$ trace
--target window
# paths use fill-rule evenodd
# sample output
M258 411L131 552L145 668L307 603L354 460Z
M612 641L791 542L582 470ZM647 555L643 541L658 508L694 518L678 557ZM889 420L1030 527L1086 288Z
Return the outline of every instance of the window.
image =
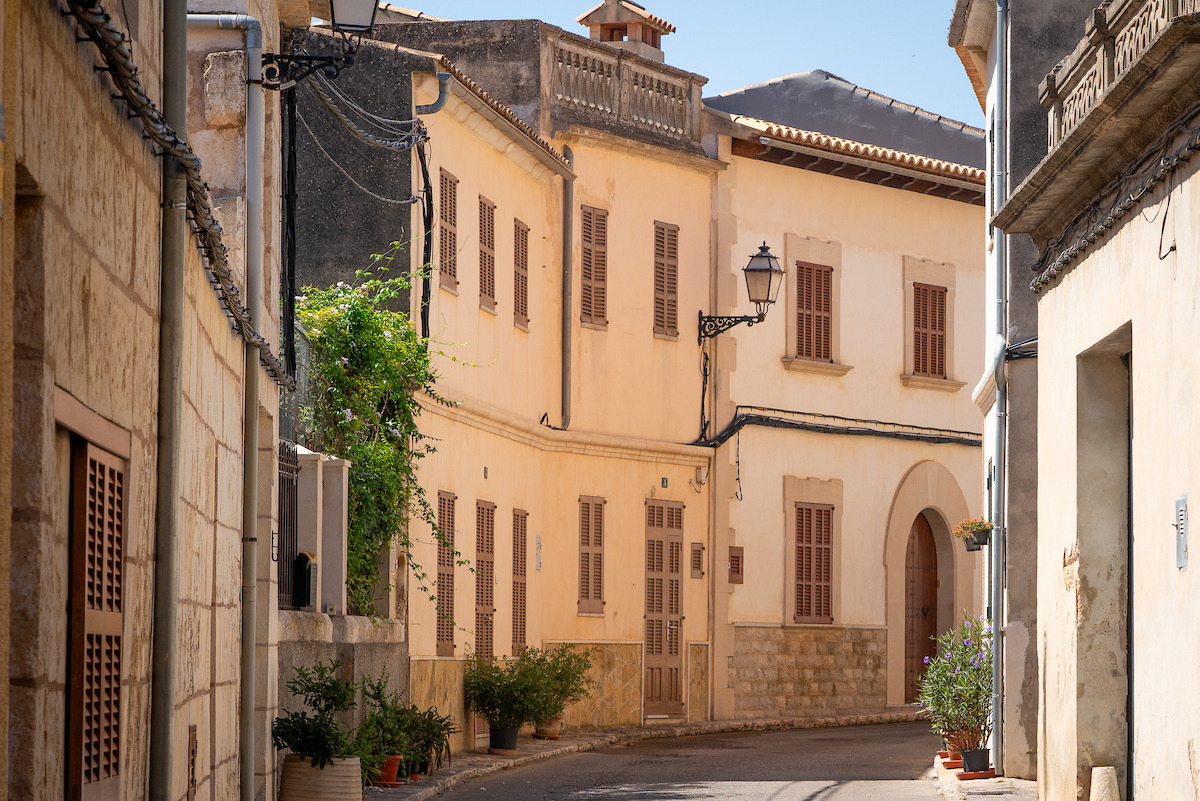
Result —
M694 542L690 544L690 566L692 578L701 578L704 576L703 563L704 544Z
M438 656L453 656L455 647L454 642L454 573L455 557L454 550L455 504L456 496L441 490L438 494L438 526L440 533L438 542L436 602L437 621L436 634Z
M513 643L513 656L520 656L527 646L526 617L527 533L527 513L522 510L514 510L513 517L513 623L512 627Z
M795 549L794 620L799 623L832 623L832 523L833 507L829 505L796 502L794 508L794 545Z
M476 597L475 652L483 656L490 657L494 655L493 637L494 629L494 521L495 505L485 501L477 501L476 552Z
M480 307L491 311L495 311L495 232L494 227L495 205L482 196L479 196L479 242L480 254L479 259L480 281Z
M946 288L917 283L913 287L914 301L913 306L913 375L946 379Z
M126 461L82 439L74 439L72 449L70 534L68 787L81 787L80 799L121 798L120 757L122 730L120 718L123 647L123 551L126 516L125 483Z
M677 320L678 290L678 226L655 221L654 226L654 333L669 336L678 335Z
M728 569L728 582L731 584L744 584L744 548L741 546L729 546Z
M523 329L528 329L529 322L528 301L528 254L529 228L517 219L514 223L514 324Z
M439 241L440 259L439 280L440 286L455 290L458 284L456 271L457 237L456 221L457 217L457 179L443 168L440 172L440 190Z
M826 362L832 362L832 267L799 261L795 263L796 269L797 296L796 311L796 347L795 354L797 358Z
M604 499L583 495L580 499L580 537L579 614L603 614L603 583Z
M607 325L606 311L607 247L607 211L583 205L581 209L581 244L582 248L581 281L581 321L600 326Z

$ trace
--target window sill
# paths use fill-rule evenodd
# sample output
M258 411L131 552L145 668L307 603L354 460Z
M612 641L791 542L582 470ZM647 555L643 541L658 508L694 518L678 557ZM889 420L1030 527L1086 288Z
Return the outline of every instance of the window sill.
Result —
M488 313L493 316L497 315L496 307L492 306L488 306L481 302L479 306L479 309Z
M440 289L449 293L455 296L458 296L457 286L452 286L445 284L439 284Z
M787 370L791 371L804 372L835 376L843 376L854 368L851 366L838 363L817 361L801 358L785 357L781 360Z
M577 612L577 617L599 618L603 618L605 617L604 613L584 612Z
M514 327L528 334L530 330L527 323L525 324L518 322L514 322Z
M900 378L905 387L921 388L953 393L966 386L965 382L948 379L908 374L902 374Z
M607 323L601 324L592 322L582 321L580 324L581 328L599 331L607 331Z
M654 332L654 338L657 339L667 341L676 342L680 339L677 334L670 334L659 332Z

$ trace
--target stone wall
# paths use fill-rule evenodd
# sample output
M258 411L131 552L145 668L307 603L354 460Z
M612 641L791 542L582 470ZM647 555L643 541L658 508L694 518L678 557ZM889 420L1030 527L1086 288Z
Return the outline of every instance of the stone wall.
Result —
M441 714L451 714L460 730L458 737L452 741L452 753L475 749L474 732L465 705L463 687L465 660L454 658L425 657L411 660L409 668L409 696L412 703L423 709L434 705Z
M709 643L688 643L687 690L687 707L685 711L689 721L701 721L709 719L708 710L709 686Z
M734 717L738 719L757 718L822 716L852 712L882 712L886 705L886 628L736 626L734 630L734 653L731 658L730 677L735 699Z
M574 644L578 647L589 647L596 650L589 676L596 682L589 697L567 708L563 716L565 729L588 729L636 726L641 724L642 660L642 643L630 643Z

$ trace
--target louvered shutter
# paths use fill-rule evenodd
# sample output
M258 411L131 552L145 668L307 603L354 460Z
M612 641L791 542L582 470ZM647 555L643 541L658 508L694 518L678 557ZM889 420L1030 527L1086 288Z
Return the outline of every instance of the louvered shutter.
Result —
M815 504L797 503L795 507L795 603L794 618L795 622L832 623L832 506Z
M479 238L480 256L479 260L480 278L480 307L495 310L495 205L481 195L479 201Z
M527 513L522 510L514 510L513 521L513 624L512 628L513 638L513 656L520 656L527 646L526 614L527 596L526 587L527 565Z
M744 581L744 548L741 546L730 546L728 560L728 580L730 584L742 584Z
M458 286L456 267L457 245L457 179L443 168L440 172L439 249L440 253L439 281L440 285L455 290Z
M71 490L72 502L70 564L70 685L68 783L72 797L107 801L121 798L120 755L122 742L121 707L123 640L123 581L126 490L126 461L93 445L79 441L74 447Z
M946 312L947 288L920 284L914 284L913 374L943 378L947 377L945 358Z
M494 539L494 519L495 505L485 501L477 501L476 554L476 607L475 652L488 657L494 656Z
M654 228L654 333L673 336L677 334L678 262L678 226L655 221Z
M438 539L437 578L436 596L437 600L437 656L453 656L455 648L454 641L454 573L455 559L454 552L455 504L456 496L447 492L438 492L438 525L441 535Z
M523 328L528 328L529 323L528 272L528 254L529 228L518 220L514 224L514 323Z
M604 499L595 497L580 497L580 562L579 585L579 613L603 614L603 558L604 532Z
M703 562L704 545L700 543L691 543L690 548L690 566L692 578L700 578L704 577Z
M581 321L606 326L607 272L607 211L583 205L581 209Z
M819 361L832 361L832 299L831 295L832 281L832 267L796 261L797 302L796 337L797 357Z

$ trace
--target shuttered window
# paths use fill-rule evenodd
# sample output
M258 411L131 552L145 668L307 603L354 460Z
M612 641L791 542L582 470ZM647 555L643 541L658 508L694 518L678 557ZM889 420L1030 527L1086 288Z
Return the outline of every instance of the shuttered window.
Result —
M494 530L495 505L485 501L477 501L476 550L476 561L475 565L476 583L475 652L487 657L494 656L494 545L495 541Z
M833 507L828 505L795 503L795 600L794 621L805 623L832 623L832 519Z
M121 799L120 754L122 745L121 706L123 646L123 571L126 500L126 463L120 458L80 439L73 446L71 486L70 561L68 784L70 797L84 799Z
M453 656L455 648L454 641L454 562L455 495L442 491L438 493L438 527L441 533L438 543L436 599L437 599L437 624L436 635L438 656Z
M479 235L480 307L486 309L495 310L495 205L481 195L479 201Z
M744 548L741 546L729 546L729 552L728 563L729 573L728 580L730 584L744 584Z
M514 223L514 324L527 329L529 324L528 256L529 228L517 219Z
M455 290L458 286L456 267L457 243L457 179L443 168L440 172L439 236L440 265L439 272L440 285Z
M704 545L700 543L691 543L690 548L690 573L692 578L700 578L704 577L703 560Z
M913 374L941 378L947 378L945 358L947 288L916 283L914 287L914 330L913 349L914 357Z
M832 279L832 267L797 261L796 265L797 307L796 330L797 358L828 362L832 361L832 299L831 295Z
M604 503L604 499L596 497L582 496L580 500L580 560L579 583L579 613L601 614L604 610L603 587Z
M525 650L527 643L526 612L527 599L526 588L527 562L527 513L522 510L513 510L513 597L512 601L513 617L512 633L513 637L513 655L518 656Z
M677 335L678 299L678 226L655 221L654 226L654 333L672 336Z
M581 245L582 249L581 282L581 322L600 325L607 325L607 211L583 205L581 209Z

